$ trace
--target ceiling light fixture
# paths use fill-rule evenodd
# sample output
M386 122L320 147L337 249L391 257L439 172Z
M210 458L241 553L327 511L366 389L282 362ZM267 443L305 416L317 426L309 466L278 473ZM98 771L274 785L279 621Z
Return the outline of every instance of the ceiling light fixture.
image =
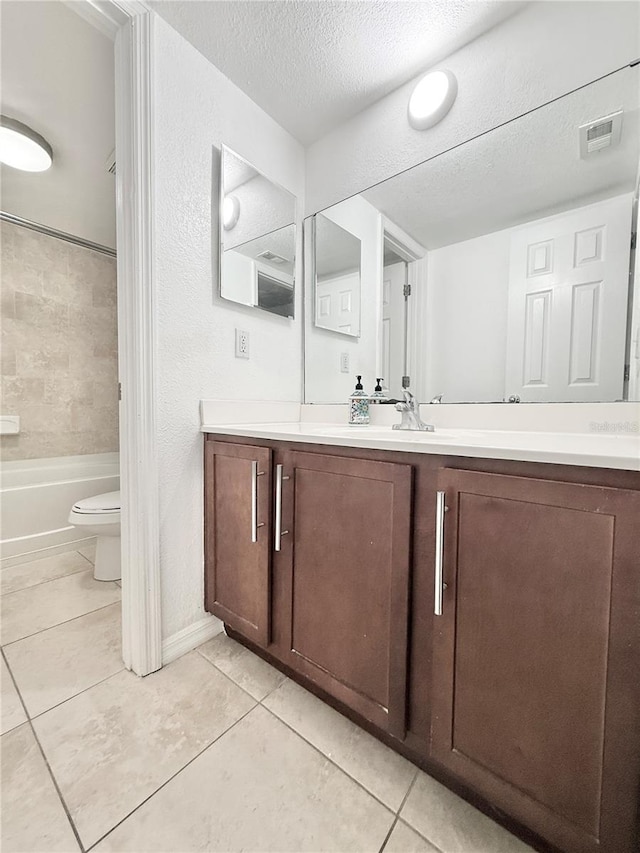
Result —
M457 95L457 79L451 71L434 71L427 74L417 83L410 97L408 107L408 119L411 126L418 130L424 130L433 126L443 119L452 107Z
M40 172L49 169L52 164L52 148L46 140L28 126L14 119L0 115L0 162L17 169L30 172Z
M240 213L240 203L236 196L226 196L223 201L223 207L222 211L223 225L225 230L231 230L237 224Z

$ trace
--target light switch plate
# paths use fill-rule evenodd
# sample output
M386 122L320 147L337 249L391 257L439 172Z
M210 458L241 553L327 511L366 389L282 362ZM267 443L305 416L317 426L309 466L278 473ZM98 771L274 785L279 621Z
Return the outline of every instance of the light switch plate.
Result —
M350 373L349 352L344 352L340 354L340 369L342 373Z
M250 357L249 350L249 333L246 331L235 328L235 356L238 358L243 358L247 359Z

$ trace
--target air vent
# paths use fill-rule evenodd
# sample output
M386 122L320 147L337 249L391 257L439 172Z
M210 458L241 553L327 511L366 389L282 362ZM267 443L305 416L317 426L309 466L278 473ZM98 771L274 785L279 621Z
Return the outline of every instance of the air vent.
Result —
M272 252L268 250L263 251L265 252L259 253L258 257L262 258L267 261L274 264L283 264L287 263L287 259Z
M585 159L620 143L621 135L623 110L614 113L583 125L579 126L580 158Z
M107 159L106 164L106 169L110 174L115 175L116 171L116 159L115 148L111 153Z

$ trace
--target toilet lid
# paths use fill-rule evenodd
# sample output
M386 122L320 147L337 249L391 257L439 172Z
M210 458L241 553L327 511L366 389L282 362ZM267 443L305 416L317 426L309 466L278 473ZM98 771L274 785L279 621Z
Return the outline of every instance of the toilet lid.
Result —
M83 499L74 504L73 511L80 513L91 513L95 514L105 512L110 512L119 511L121 507L120 496L120 491L116 491L108 493L102 494Z

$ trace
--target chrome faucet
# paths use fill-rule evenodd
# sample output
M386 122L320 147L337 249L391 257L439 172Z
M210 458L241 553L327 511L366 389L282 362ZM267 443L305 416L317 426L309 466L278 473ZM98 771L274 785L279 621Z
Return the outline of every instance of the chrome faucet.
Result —
M394 430L404 430L435 431L434 425L424 423L421 419L420 414L419 405L412 393L408 389L404 389L403 394L406 401L397 403L395 407L397 411L402 413L401 423L392 425Z
M443 394L439 394L435 396L428 402L431 404L438 404L442 403L442 400Z

